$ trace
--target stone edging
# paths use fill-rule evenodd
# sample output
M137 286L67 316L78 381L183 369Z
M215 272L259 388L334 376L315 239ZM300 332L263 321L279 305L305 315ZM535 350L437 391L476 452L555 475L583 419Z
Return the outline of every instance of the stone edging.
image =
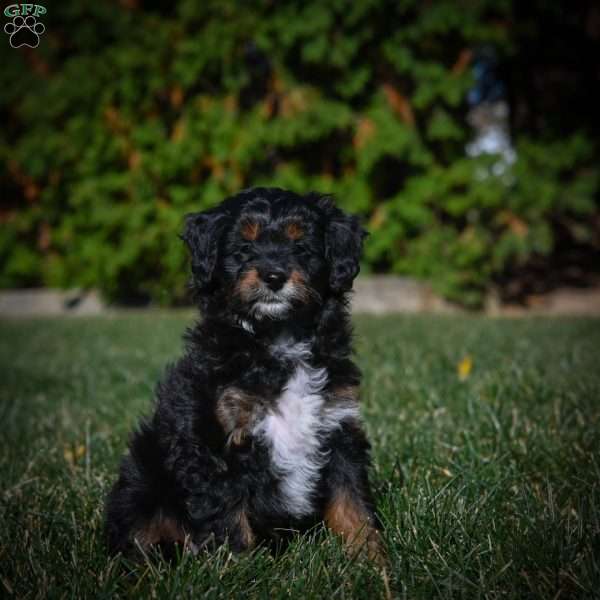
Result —
M357 314L424 313L459 314L466 312L435 295L427 285L408 278L384 275L359 277L356 282L352 302L353 312ZM119 307L107 307L97 292L64 291L52 289L26 289L22 290L0 290L0 317L9 318L36 316L95 315L119 309ZM529 299L528 306L502 305L491 296L486 303L484 313L494 316L557 315L600 315L600 287L583 289L562 288L541 296L534 296Z

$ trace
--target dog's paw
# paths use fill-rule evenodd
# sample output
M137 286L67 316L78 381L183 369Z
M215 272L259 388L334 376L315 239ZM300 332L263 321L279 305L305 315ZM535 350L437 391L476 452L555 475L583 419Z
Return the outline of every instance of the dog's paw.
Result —
M244 428L238 427L233 430L229 435L227 445L230 446L241 447L245 445L250 440L250 435L248 431Z
M228 447L245 447L251 439L252 428L256 424L263 412L263 406L259 398L234 387L225 389L218 398L215 411L217 419L226 434Z

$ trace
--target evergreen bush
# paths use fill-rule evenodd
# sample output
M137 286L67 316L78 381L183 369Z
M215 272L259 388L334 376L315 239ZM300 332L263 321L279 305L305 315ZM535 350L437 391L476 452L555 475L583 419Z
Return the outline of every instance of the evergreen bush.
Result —
M225 196L252 185L275 185L295 190L332 192L345 209L362 215L370 232L363 271L404 273L426 279L444 296L468 306L478 307L490 286L507 286L530 261L552 263L558 247L578 247L588 256L598 251L599 150L593 132L598 123L591 83L586 97L527 89L528 76L567 65L569 48L541 65L522 53L536 43L543 44L549 22L562 25L564 47L575 37L597 49L597 37L586 37L582 14L566 16L555 4L540 2L525 8L512 1L331 0L236 2L227 0L167 3L126 0L119 2L53 2L42 19L46 27L38 49L13 49L3 39L0 108L5 125L0 136L0 179L4 190L0 239L0 286L71 286L100 288L110 300L147 297L166 305L185 299L186 274L184 248L176 239L185 213L212 206ZM495 47L510 87L517 162L502 176L485 176L497 156L466 157L464 148L473 134L467 122L467 94L473 83L471 66L474 50L484 44Z

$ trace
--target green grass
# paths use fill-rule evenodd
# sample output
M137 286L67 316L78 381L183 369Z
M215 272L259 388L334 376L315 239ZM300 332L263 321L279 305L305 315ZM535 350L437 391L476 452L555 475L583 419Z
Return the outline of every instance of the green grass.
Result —
M474 318L391 317L357 319L357 358L364 371L363 412L374 450L373 479L389 557L392 594L408 598L591 598L600 592L600 320L493 320ZM115 474L129 432L140 415L150 410L153 387L165 364L180 354L180 335L190 316L159 313L110 318L5 322L0 325L0 424L0 597L47 598L123 597L266 598L374 598L384 596L383 581L370 565L345 559L338 540L320 528L298 538L286 552L275 558L263 550L235 557L225 549L197 560L186 556L176 566L153 560L132 569L120 559L108 560L101 540L102 502ZM474 367L465 381L458 380L457 365L466 354L472 357Z

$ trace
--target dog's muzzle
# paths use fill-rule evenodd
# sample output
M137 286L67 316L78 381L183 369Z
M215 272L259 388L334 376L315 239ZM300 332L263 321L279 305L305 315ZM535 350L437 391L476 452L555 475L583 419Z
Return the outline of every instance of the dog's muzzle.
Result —
M280 319L285 317L293 310L294 306L300 303L306 303L311 297L315 298L319 295L306 285L304 278L296 269L288 273L281 268L263 267L249 269L240 279L238 286L239 294L244 303L248 305L248 313L256 319L268 318L275 319Z

